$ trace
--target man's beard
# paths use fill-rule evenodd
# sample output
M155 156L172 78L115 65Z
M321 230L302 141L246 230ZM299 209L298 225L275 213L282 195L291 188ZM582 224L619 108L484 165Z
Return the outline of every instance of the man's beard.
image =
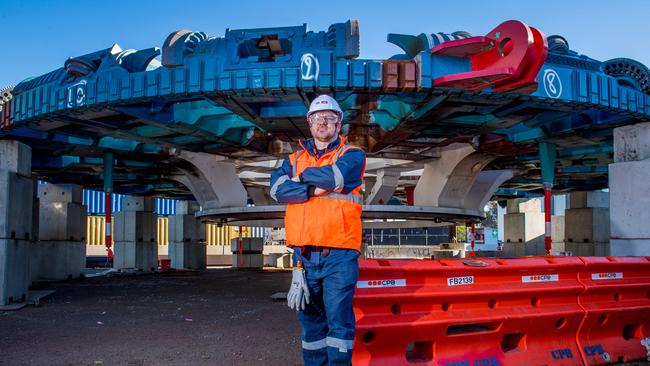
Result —
M327 131L326 132L321 134L319 131L314 137L317 140L324 143L332 141L336 136L336 131L331 132Z

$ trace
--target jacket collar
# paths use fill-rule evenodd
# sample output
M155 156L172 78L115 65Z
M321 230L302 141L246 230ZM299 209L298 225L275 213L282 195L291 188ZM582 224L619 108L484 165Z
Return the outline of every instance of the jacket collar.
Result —
M323 153L319 155L313 138L298 140L301 147L311 155L317 158L330 152L335 150L345 143L345 138L341 135L337 138L329 144Z

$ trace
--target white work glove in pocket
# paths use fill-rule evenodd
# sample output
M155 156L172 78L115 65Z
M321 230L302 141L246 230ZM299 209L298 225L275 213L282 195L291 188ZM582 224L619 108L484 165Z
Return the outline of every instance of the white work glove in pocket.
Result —
M304 310L305 306L310 303L310 297L309 290L307 285L306 274L304 269L300 266L299 262L296 268L295 266L292 271L292 280L289 291L287 297L287 302L289 308L297 310Z

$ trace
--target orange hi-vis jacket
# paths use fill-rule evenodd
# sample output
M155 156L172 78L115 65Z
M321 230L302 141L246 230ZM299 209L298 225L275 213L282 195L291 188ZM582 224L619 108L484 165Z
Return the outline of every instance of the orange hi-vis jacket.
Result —
M311 197L304 202L286 204L285 227L286 241L288 246L301 246L308 245L360 250L362 235L361 213L362 209L361 183L348 194L329 192L323 195ZM291 154L288 158L291 164L292 176L300 175L305 169L312 167L322 167L326 165L334 165L341 156L352 149L359 149L345 144L345 138L340 137L341 141L338 147L324 154L318 158L302 149ZM360 179L363 179L363 170L365 170L365 160Z

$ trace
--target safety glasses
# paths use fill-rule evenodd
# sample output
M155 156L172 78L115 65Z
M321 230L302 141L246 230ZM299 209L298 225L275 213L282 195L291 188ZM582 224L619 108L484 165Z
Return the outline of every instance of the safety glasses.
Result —
M309 121L310 125L334 125L339 122L338 121L338 116L334 115L323 115L325 116L319 115L313 115L309 117Z

